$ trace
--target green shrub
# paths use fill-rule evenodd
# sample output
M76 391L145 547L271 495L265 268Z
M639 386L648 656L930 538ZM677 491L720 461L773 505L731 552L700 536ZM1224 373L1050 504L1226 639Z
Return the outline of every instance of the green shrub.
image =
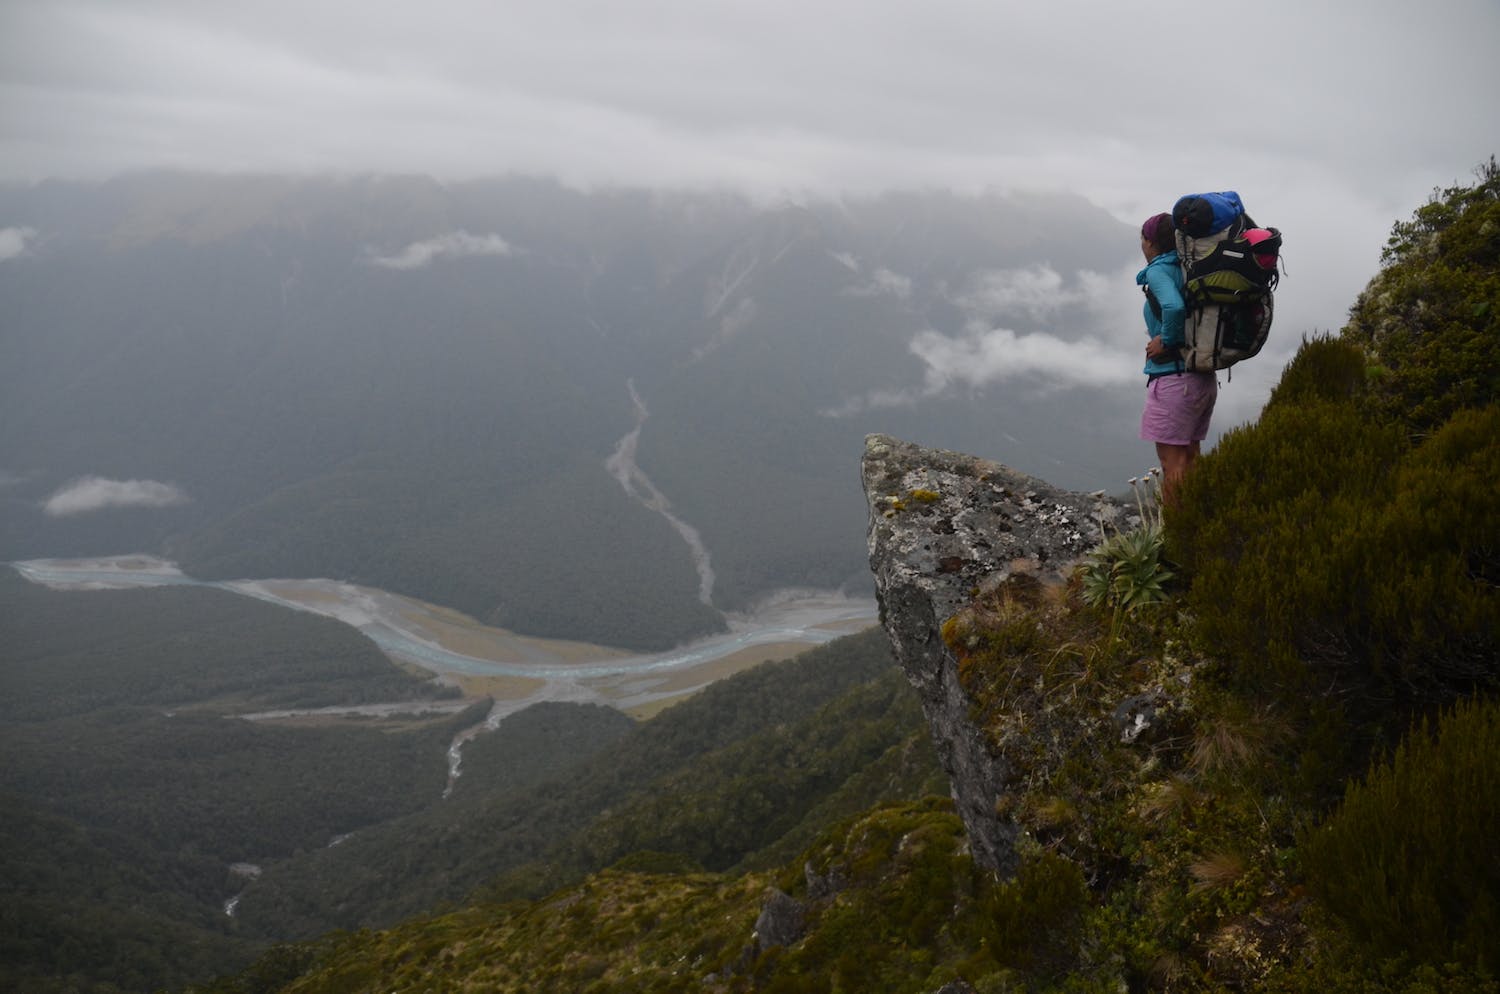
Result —
M968 853L963 826L948 800L932 798L922 802L881 808L826 834L784 881L795 892L803 891L807 874L840 882L833 898L811 900L808 936L790 948L763 953L755 964L756 990L771 994L837 990L924 994L959 976L973 981L1011 968L1049 974L1071 961L1087 893L1080 868L1066 859L1042 851L1025 857L1014 880L1002 881L975 867Z
M1317 371L1350 361L1345 346L1317 340L1306 345L1290 370L1282 402L1269 406L1258 424L1230 431L1185 481L1182 505L1168 520L1168 553L1194 577L1188 600L1205 648L1233 660L1253 683L1312 670L1346 669L1404 692L1442 698L1457 684L1496 682L1500 609L1500 487L1500 407L1462 411L1425 443L1412 448L1400 426L1368 417L1355 397L1319 397L1317 385L1334 379Z
M1484 409L1459 412L1434 437L1404 460L1394 481L1392 498L1382 509L1351 567L1369 575L1367 638L1377 662L1383 662L1409 686L1422 689L1427 681L1496 683L1500 675L1500 483L1500 404Z
M1500 823L1500 703L1468 699L1440 718L1434 734L1425 721L1399 746L1390 762L1375 766L1364 783L1350 785L1341 808L1302 843L1302 858L1311 891L1357 942L1376 958L1404 955L1416 962L1438 965L1450 962L1490 969L1497 967L1495 937L1500 934L1500 861L1495 857L1494 830Z
M1268 402L1268 408L1320 400L1331 401L1348 400L1361 395L1365 385L1368 360L1362 348L1355 342L1324 336L1304 338L1303 344L1284 371Z
M1369 422L1351 401L1316 400L1267 408L1258 424L1234 429L1185 478L1181 506L1167 517L1167 554L1193 577L1188 604L1198 621L1198 634L1208 650L1233 660L1254 683L1288 675L1286 661L1301 654L1340 661L1353 655L1364 579L1347 574L1347 551L1367 539L1368 527L1388 498L1392 473L1407 446L1397 430Z
M1500 400L1500 350L1494 346L1500 331L1500 169L1493 158L1477 170L1478 183L1436 191L1429 203L1416 212L1411 221L1396 224L1382 259L1386 265L1357 300L1344 335L1367 348L1387 375L1380 376L1374 400L1379 410L1417 435L1429 434L1460 409L1485 406Z
M1163 534L1159 524L1146 524L1132 531L1114 534L1089 553L1081 570L1082 596L1086 603L1097 608L1106 607L1129 613L1166 600L1165 583L1174 576L1161 560Z

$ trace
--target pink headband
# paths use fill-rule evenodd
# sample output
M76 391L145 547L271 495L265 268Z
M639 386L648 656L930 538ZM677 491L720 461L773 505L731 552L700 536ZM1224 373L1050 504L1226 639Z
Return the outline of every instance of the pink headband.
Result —
M1148 218L1143 224L1141 230L1142 237L1153 244L1157 243L1163 224L1169 231L1172 227L1173 223L1171 215L1166 213L1161 213Z

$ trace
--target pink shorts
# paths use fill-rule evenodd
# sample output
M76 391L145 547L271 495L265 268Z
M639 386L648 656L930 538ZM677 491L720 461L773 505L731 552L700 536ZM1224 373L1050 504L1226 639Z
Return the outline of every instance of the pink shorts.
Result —
M1186 373L1158 377L1148 383L1146 400L1141 421L1140 436L1143 440L1170 445L1188 445L1206 438L1217 395L1217 381L1214 373Z

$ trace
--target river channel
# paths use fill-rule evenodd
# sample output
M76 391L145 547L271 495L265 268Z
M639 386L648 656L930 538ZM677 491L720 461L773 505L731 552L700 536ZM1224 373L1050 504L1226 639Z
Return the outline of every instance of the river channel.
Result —
M28 580L53 588L77 590L177 585L208 586L335 618L363 632L390 658L460 687L468 697L492 696L497 702L491 722L538 701L597 702L642 716L734 672L771 659L785 658L876 623L875 600L825 591L784 591L748 614L728 616L729 631L660 653L636 654L585 643L533 638L490 627L449 609L376 589L327 579L199 581L181 572L172 562L141 555L102 558L29 560L9 564ZM374 705L388 711L400 705Z

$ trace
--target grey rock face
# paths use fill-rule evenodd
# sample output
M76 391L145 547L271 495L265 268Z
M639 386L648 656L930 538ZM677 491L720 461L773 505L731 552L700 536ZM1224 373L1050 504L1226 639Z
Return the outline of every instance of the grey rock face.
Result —
M1158 689L1153 691L1134 695L1120 702L1114 710L1112 717L1121 742L1132 745L1138 742L1149 743L1161 734L1162 725L1158 720L1159 713L1167 704L1166 695Z
M805 935L806 906L778 889L772 888L766 897L755 925L755 943L757 952L776 946L788 947L794 944Z
M848 884L841 871L836 867L830 867L828 873L824 875L818 874L810 860L804 866L804 878L806 883L809 900L822 900L832 896L843 890Z
M960 683L955 659L940 637L941 626L981 590L1024 572L1043 582L1062 582L1075 564L1100 541L1103 527L1131 528L1125 506L1099 496L1066 491L993 462L958 453L921 447L880 434L867 439L861 470L870 513L868 545L883 625L906 675L917 690L977 863L1007 877L1015 873L1017 826L996 814L996 801L1006 792L1011 773L1004 756L994 754L970 716L970 699Z

